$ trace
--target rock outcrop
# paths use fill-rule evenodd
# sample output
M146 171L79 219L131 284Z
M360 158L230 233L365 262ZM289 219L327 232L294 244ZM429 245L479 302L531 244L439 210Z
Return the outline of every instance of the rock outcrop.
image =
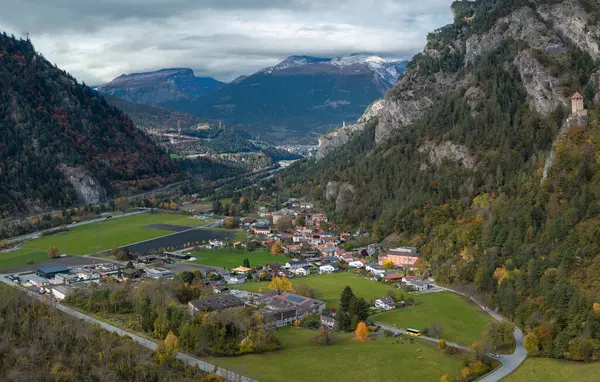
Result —
M60 165L58 168L62 173L67 181L72 184L78 197L78 201L83 204L95 204L105 202L107 199L107 194L106 189L103 188L98 180L93 177L88 171L81 167L72 167L65 165Z
M430 165L440 166L445 159L456 162L462 165L466 168L471 169L475 168L475 160L469 153L468 148L462 145L457 145L450 141L446 141L439 144L429 141L427 141L419 147L418 151L423 154L427 155Z
M328 202L334 202L336 207L336 211L340 212L346 210L351 203L354 195L355 189L351 184L335 181L331 181L327 183L326 192L326 198Z
M357 124L347 125L333 132L319 138L319 146L315 157L318 161L322 159L338 147L344 145L355 133L363 130L372 119L378 117L380 112L384 109L384 99L379 99L369 105L362 116L358 119Z

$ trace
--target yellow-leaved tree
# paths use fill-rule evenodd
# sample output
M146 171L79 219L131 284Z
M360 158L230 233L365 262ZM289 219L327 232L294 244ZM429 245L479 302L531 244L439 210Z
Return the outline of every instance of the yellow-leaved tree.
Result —
M283 277L274 277L269 285L269 288L275 290L288 291L292 291L293 289L291 281L286 277L281 276Z
M54 246L52 246L48 248L48 256L50 259L59 257L59 253L58 249Z
M272 245L271 249L271 253L272 255L276 255L282 252L282 243L279 241L276 242L276 243Z
M362 322L359 322L354 332L354 333L358 340L364 341L368 339L369 333L368 327L364 321L360 321Z
M392 260L386 259L387 260L383 261L382 265L384 269L393 269L395 265L394 264Z

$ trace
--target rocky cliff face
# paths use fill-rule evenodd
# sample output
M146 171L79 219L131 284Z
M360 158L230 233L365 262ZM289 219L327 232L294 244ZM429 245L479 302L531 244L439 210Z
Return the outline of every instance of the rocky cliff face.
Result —
M354 195L355 190L354 186L347 183L339 182L335 181L331 181L327 183L326 192L326 199L330 202L334 202L336 207L336 211L340 212L346 210L351 203Z
M475 166L475 160L469 153L468 148L462 145L457 145L450 141L446 141L439 144L433 142L427 141L420 146L418 150L421 153L426 155L430 164L437 166L441 165L444 160L456 162L469 169L473 169ZM423 165L421 169L426 169L427 165Z
M107 200L107 191L101 186L99 181L93 177L88 171L81 167L71 167L66 165L62 165L58 167L67 181L72 184L78 197L78 201L83 204L96 204L104 202Z
M377 118L383 109L385 104L383 99L379 99L369 105L362 116L358 119L357 124L347 125L333 132L319 138L319 146L315 157L317 160L321 160L334 150L348 142L348 141L355 133L363 130L372 119Z
M505 64L514 66L520 75L527 93L530 107L542 115L547 115L561 105L569 106L568 92L578 89L568 89L569 82L564 73L556 69L567 60L569 49L573 46L588 54L595 60L599 59L600 28L578 2L565 1L560 3L521 7L494 21L485 32L471 32L471 26L461 18L453 25L455 36L448 38L449 27L441 28L429 36L427 45L422 53L415 57L402 77L380 105L376 135L376 142L381 143L390 137L396 129L400 129L421 118L434 103L449 92L462 88L467 89L473 86L474 79L466 70L462 76L457 68L437 67L440 57L452 55L456 62L467 68L482 56L499 48L506 43L519 48L511 61ZM336 136L330 137L336 147L347 140L346 133L352 133L353 127L344 132L338 132Z

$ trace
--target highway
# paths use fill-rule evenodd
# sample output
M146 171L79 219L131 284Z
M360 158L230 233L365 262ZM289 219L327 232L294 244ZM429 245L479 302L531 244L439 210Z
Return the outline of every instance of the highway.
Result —
M67 314L92 324L97 325L110 332L118 334L120 336L127 336L131 337L133 341L153 351L157 351L157 345L154 341L147 339L125 330L119 328L89 316L67 306L57 303L52 299L23 287L19 287L11 281L5 278L5 275L0 275L0 281L10 286L18 288L33 298L44 303L53 305L57 309ZM222 376L225 380L233 382L259 382L252 379L216 366L186 354L178 352L176 358L192 366L197 366L202 370L208 373L218 374Z

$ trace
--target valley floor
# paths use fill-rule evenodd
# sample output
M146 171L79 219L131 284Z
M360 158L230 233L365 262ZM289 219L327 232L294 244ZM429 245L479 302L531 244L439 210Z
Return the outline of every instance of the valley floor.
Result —
M278 335L282 343L282 349L275 352L231 358L210 358L208 361L245 375L267 382L272 381L326 381L330 382L367 381L439 381L442 375L447 374L457 378L460 374L461 360L456 356L450 356L436 349L434 344L428 344L422 341L399 337L378 338L363 342L355 341L353 333L338 333L332 346L323 346L316 344L312 339L317 331L292 327L279 329Z

